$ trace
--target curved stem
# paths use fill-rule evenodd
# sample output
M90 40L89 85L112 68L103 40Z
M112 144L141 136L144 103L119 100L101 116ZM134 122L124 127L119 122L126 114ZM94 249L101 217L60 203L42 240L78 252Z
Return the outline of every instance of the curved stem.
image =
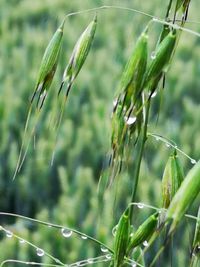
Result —
M100 241L86 234L71 228L61 225L51 223L35 219L31 218L25 216L12 213L2 212L0 212L0 215L7 216L17 217L18 218L30 221L34 223L39 223L39 224L60 229L65 228L71 231L80 236L84 236L88 238L87 239L92 241L101 246L105 247L109 252L113 254L114 253L113 250L106 245Z

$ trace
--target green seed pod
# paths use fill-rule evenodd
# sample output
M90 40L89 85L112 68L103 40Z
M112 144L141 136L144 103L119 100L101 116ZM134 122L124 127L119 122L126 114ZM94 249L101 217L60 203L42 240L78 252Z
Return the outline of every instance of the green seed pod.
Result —
M120 219L118 224L114 241L114 267L119 267L123 265L124 257L126 254L129 238L130 224L130 220L129 216L130 210L128 207L125 212L122 215Z
M129 243L128 250L126 251L131 252L129 251L141 244L145 241L146 241L151 237L155 230L158 222L158 214L156 211L156 213L147 218L144 222L144 223L141 224L137 230L133 235Z
M130 58L126 65L123 73L122 76L120 84L120 92L124 92L124 105L122 105L127 107L127 110L130 106L132 101L135 102L135 99L140 93L141 92L144 79L144 76L146 69L148 53L148 41L147 30L145 30L141 35L138 40Z
M47 47L43 56L38 75L35 88L34 93L31 99L31 103L33 101L37 92L39 93L38 102L37 106L38 105L41 99L40 109L41 108L46 96L48 90L51 84L57 67L59 56L59 54L62 42L63 31L64 25L64 20L63 22L54 34Z
M152 60L147 70L145 77L145 87L147 87L151 88L154 83L160 75L162 72L166 72L170 62L170 60L174 50L176 42L176 31L171 31L163 40L158 46L154 53L153 57L152 55ZM157 84L159 81L158 79Z
M96 29L97 21L97 16L95 16L93 20L87 27L78 40L73 50L71 57L63 75L63 79L58 94L60 94L64 84L67 83L67 90L66 94L68 95L70 89L72 85L72 84L79 73L87 57L90 50L95 33Z
M170 157L167 162L164 172L162 180L162 190L163 204L163 208L168 208L172 199L180 186L183 180L183 171L181 166L177 155L175 150L175 152Z
M173 232L176 227L181 220L187 210L193 202L199 193L200 191L200 160L189 172L186 177L183 181L181 185L171 202L166 215L166 221L172 221L172 223L170 227L169 234Z

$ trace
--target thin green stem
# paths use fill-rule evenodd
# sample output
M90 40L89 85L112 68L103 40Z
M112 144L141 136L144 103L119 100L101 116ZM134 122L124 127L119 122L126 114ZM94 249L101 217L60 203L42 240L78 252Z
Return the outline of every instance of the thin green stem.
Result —
M171 9L173 0L170 0L168 6L165 18L167 20Z
M65 228L71 231L80 236L84 236L88 238L87 239L92 241L101 246L105 247L109 252L113 254L114 253L113 250L106 245L100 241L86 234L71 228L61 225L51 223L35 219L31 218L25 216L12 213L2 212L0 212L0 217L1 215L5 216L9 216L16 217L21 219L30 221L34 223L38 223L42 225L48 226L49 227L53 227L59 229Z
M142 159L144 148L147 138L147 131L149 115L150 105L150 99L147 103L146 110L145 118L142 135L141 140L140 148L139 149L139 153L137 158L135 170L133 178L134 184L134 185L131 198L131 202L134 202L136 196L139 179L140 169ZM133 212L133 206L131 206L130 213L130 220L131 220Z

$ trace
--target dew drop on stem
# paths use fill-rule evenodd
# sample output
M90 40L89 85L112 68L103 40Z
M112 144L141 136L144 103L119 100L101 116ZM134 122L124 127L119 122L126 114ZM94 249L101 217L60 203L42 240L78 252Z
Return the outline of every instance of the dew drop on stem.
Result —
M61 232L63 236L63 237L67 238L71 237L72 233L72 231L68 229L64 228L63 229L62 227Z
M87 260L88 264L91 264L95 261L93 259L89 259Z
M114 226L114 228L112 230L112 235L115 236L116 234L116 232L118 225Z
M37 255L40 257L44 256L45 253L43 252L45 251L39 248L37 248L36 251Z
M106 259L110 260L112 258L111 254L107 254L106 257Z
M191 164L195 165L197 162L195 159L191 159Z
M84 240L88 239L88 237L84 235L83 235L80 237Z
M145 206L141 203L138 203L137 206L139 209L143 209L144 207Z
M6 235L8 238L12 238L13 237L13 233L10 231L6 231Z
M144 247L148 247L148 245L149 245L147 241L144 241L143 244Z
M108 249L103 246L101 246L101 251L104 253L108 252Z
M19 243L22 244L26 243L25 242L25 240L23 239L19 239Z
M154 50L151 54L151 58L153 61L156 57L156 52Z

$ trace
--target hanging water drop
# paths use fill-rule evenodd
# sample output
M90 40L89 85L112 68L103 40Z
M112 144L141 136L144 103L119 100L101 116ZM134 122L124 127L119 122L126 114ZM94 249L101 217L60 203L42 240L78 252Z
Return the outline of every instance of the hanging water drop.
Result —
M153 61L156 57L156 52L154 50L151 54L151 58Z
M168 147L169 149L170 145L169 143L168 143L166 143L166 147Z
M114 228L112 230L112 235L115 236L116 234L116 232L118 225L114 226Z
M25 242L25 240L23 239L19 239L19 243L22 244L26 243Z
M88 239L88 237L84 235L83 235L80 237L84 240Z
M91 264L95 261L93 259L89 259L87 260L88 264Z
M43 252L45 251L39 248L37 248L36 251L37 255L40 257L44 256L45 253Z
M64 228L62 228L61 231L62 235L67 238L71 237L72 233L72 231L68 229Z
M103 246L101 246L101 250L103 253L107 253L108 251L108 249Z
M151 98L155 98L156 94L157 96L157 91L155 91L151 96Z
M147 241L144 241L143 244L144 247L148 247L149 245Z
M139 209L143 209L144 207L145 206L141 203L138 203L137 206Z
M137 265L138 264L134 263L133 262L132 267L137 267Z
M6 236L9 238L12 238L13 237L13 233L12 232L7 230L6 232Z
M195 165L197 162L195 159L191 159L191 164Z
M106 259L110 260L112 258L111 254L108 254L104 257L106 257Z
M127 125L131 125L135 123L136 121L136 117L128 117L130 118L125 117L126 123Z

